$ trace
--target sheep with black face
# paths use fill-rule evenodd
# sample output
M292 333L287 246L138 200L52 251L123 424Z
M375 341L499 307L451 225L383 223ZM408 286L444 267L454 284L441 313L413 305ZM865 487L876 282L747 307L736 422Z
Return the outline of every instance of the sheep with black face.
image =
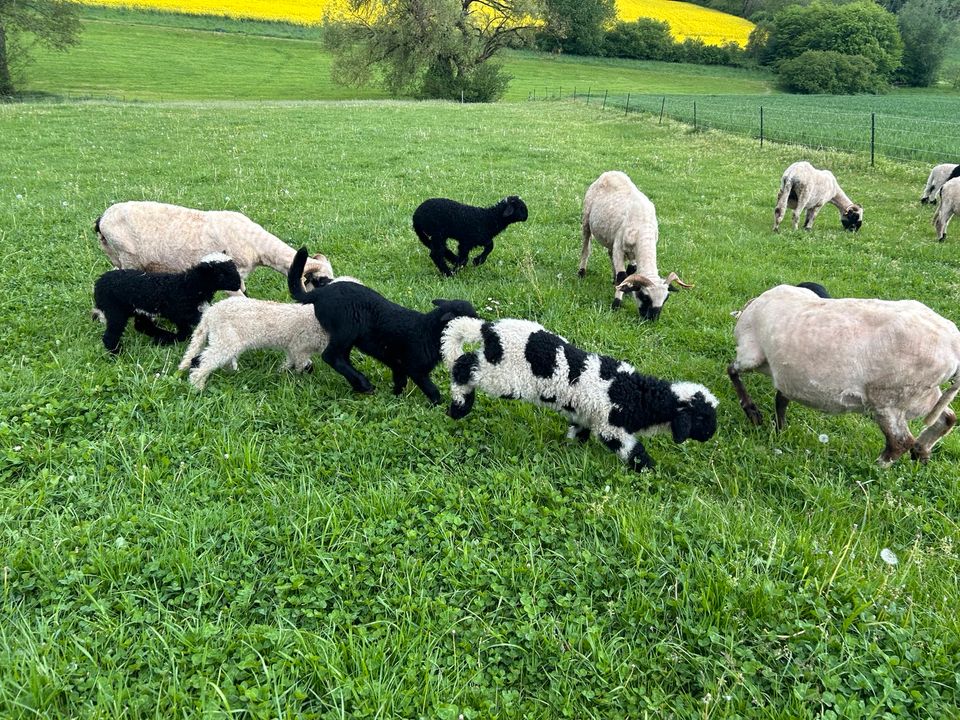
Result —
M839 210L842 227L846 230L855 231L861 229L863 218L863 208L852 201L844 192L832 172L815 168L808 162L802 161L791 164L785 171L782 176L774 212L773 232L777 232L789 206L793 211L793 230L798 228L800 214L806 209L804 229L811 230L815 219L821 208L828 203L835 205Z
M450 321L442 334L441 349L445 365L451 370L451 403L448 414L455 419L463 418L473 407L477 387L491 396L520 399L558 411L570 420L568 436L584 443L593 433L628 466L636 470L652 467L654 463L635 434L649 435L669 431L677 444L691 438L703 442L715 434L717 399L705 386L689 382L670 382L642 374L628 363L580 349L534 322L512 318L491 322L463 316ZM463 348L466 343L476 343L480 349L468 352Z

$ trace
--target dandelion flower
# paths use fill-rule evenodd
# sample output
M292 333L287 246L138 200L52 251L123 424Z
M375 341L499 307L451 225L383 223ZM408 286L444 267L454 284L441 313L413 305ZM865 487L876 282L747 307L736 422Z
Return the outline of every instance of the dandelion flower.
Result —
M880 556L882 560L890 566L894 566L898 564L898 559L896 555L893 551L888 548L883 548L880 552Z
M829 436L826 434L820 434L818 437L819 442L825 444L829 442Z

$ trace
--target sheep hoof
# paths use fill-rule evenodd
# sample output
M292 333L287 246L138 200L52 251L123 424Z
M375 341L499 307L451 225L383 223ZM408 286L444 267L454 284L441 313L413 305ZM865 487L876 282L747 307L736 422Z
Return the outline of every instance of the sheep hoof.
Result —
M447 412L448 416L455 420L458 420L466 416L468 409L466 404L458 403L452 403Z
M762 424L762 416L757 407L752 403L742 408L744 411L748 419L753 425L758 426Z
M583 278L584 277L586 273L586 269L584 268L580 268L577 273L579 278Z
M619 299L615 299L612 304L611 309L614 311L618 310L621 306L621 300Z
M925 465L929 461L931 454L930 449L924 448L917 444L911 450L911 457L913 460Z

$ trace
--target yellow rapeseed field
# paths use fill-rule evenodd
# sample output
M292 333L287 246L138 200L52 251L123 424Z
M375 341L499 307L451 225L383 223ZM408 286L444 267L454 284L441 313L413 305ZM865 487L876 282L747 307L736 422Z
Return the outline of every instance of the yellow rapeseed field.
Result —
M753 24L741 18L676 0L615 0L619 19L633 21L641 16L668 21L673 35L679 39L690 37L701 38L705 43L718 45L731 41L745 45ZM287 21L308 25L320 22L325 12L336 0L141 0L79 0L85 4L162 10L194 14L220 15L229 17Z

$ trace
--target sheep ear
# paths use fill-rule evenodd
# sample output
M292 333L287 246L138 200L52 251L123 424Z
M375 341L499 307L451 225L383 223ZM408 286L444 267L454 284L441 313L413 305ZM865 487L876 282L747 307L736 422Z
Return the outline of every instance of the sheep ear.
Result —
M675 443L682 443L690 437L692 426L692 418L690 413L686 411L682 411L671 421L671 430Z
M432 304L437 307L444 307L450 301L443 299L433 299Z
M515 209L513 204L509 203L505 208L503 213L503 217L507 218L513 215Z

